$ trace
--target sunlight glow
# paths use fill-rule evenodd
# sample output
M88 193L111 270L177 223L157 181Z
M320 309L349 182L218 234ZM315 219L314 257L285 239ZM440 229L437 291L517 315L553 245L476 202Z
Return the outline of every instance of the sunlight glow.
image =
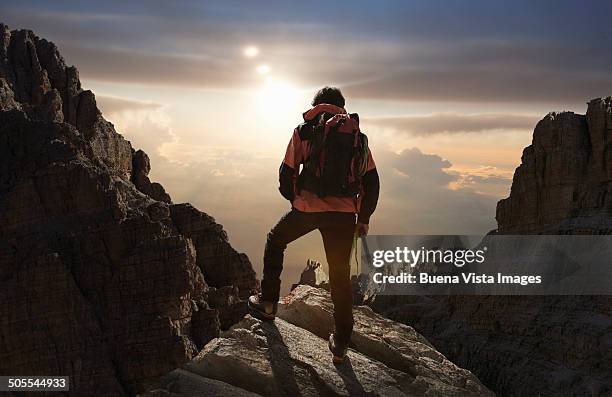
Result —
M271 69L268 65L262 64L264 65L259 65L256 69L257 73L264 75L270 73Z
M248 58L253 58L259 55L259 48L255 46L251 45L252 46L248 46L243 49L243 55Z
M285 117L293 123L295 117L301 113L302 98L302 94L296 86L289 82L275 79L270 76L267 76L262 86L257 93L258 110L264 121L273 122Z

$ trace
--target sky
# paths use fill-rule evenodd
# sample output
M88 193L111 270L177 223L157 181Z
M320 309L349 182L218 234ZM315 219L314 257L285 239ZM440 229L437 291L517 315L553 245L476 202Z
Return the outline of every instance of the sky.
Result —
M612 94L612 3L608 1L355 1L347 2L227 1L1 1L0 20L14 29L29 29L57 44L67 63L78 67L83 87L94 92L103 114L135 147L144 149L152 159L151 178L163 184L175 202L190 202L223 224L235 249L246 252L260 276L265 235L290 205L278 194L278 168L290 136L317 89L325 85L339 86L347 99L347 110L360 113L362 131L366 133L382 180L379 207L371 220L371 234L480 234L496 228L495 204L509 193L513 173L538 121L551 111L585 112L587 100ZM315 232L290 245L286 254L283 291L296 280L309 257L326 262L319 235Z

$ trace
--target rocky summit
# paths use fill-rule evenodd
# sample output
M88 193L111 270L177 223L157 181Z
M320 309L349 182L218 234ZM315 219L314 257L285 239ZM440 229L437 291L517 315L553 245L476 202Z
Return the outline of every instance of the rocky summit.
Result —
M159 385L148 392L145 396L203 396L218 395L321 396L494 396L472 373L456 366L433 348L429 342L410 327L384 318L365 306L355 308L355 330L345 363L333 365L327 345L327 338L333 327L331 296L323 289L301 285L292 291L279 306L279 317L273 322L262 322L248 316L205 346L199 354L181 368L177 368L161 378Z
M12 31L0 23L0 373L18 375L65 375L70 377L71 389L78 395L125 395L144 390L151 381L193 358L203 346L241 318L246 310L244 299L258 284L248 258L232 248L222 227L211 217L188 204L174 204L162 186L149 180L150 162L145 152L134 149L101 114L92 91L82 89L77 69L66 65L56 46L26 30Z
M547 396L574 395L605 396L612 395L612 298L608 296L460 296L441 297L375 296L370 305L377 311L397 321L412 325L452 361L475 373L484 384L501 396ZM499 201L497 208L498 234L612 234L612 97L590 100L586 116L568 112L548 114L535 128L532 144L524 149L521 165L516 169L509 198Z

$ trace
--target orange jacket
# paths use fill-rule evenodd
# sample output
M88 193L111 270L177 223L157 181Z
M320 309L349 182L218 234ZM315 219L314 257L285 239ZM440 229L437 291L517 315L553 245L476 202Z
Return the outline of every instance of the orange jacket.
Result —
M379 192L379 181L373 157L371 152L368 148L368 169L363 178L362 192L358 196L357 201L350 197L320 197L313 193L302 189L298 194L296 190L296 183L301 165L309 158L309 141L301 139L298 128L296 128L288 145L284 159L279 171L280 189L283 196L291 201L293 208L305 212L325 212L330 211L358 213L360 222L367 223L376 206ZM346 113L345 109L329 104L320 104L307 111L303 115L305 121L311 120L323 112L334 114Z

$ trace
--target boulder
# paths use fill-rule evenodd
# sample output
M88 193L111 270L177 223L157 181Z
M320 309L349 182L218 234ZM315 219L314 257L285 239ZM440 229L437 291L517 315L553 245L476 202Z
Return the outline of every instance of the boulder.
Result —
M213 379L260 395L273 396L364 396L490 396L494 395L469 372L454 365L433 349L428 342L411 328L383 318L367 308L356 308L356 330L353 340L354 348L349 349L345 363L333 364L327 344L331 322L331 297L325 290L300 285L283 301L279 315L274 322L262 322L249 315L206 345L183 369L206 379Z
M389 320L373 312L369 306L358 306L353 309L354 323L351 345L357 351L388 366L408 374L428 384L432 389L449 390L456 388L457 394L487 395L487 391L476 377L468 371L458 367L443 356L422 336L409 326ZM328 291L307 286L299 286L283 299L278 312L278 317L307 330L326 340L334 328L333 307Z

